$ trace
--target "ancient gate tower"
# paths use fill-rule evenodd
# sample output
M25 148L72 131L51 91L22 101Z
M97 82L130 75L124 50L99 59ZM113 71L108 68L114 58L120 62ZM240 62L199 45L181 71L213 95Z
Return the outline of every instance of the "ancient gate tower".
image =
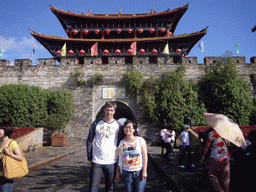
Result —
M163 72L170 71L170 69L165 70L163 66L157 65L160 63L166 64L170 63L179 64L182 60L182 58L186 58L193 47L207 32L207 28L191 34L175 35L175 30L180 20L188 8L188 4L172 10L169 9L158 13L153 10L147 13L136 13L126 14L121 11L117 14L100 14L92 13L90 9L87 14L83 13L79 14L68 11L63 11L51 6L50 9L56 16L60 22L68 37L47 36L30 30L32 36L48 50L53 57L51 61L60 61L61 66L69 69L71 73L84 73L84 79L88 80L97 73L103 73L106 79L101 84L80 88L71 88L66 85L71 81L66 72L60 70L57 72L59 76L63 75L67 76L65 85L60 85L68 89L74 93L74 101L76 108L74 116L68 128L72 137L85 139L92 120L103 115L102 107L107 100L116 100L118 107L115 118L137 119L140 123L142 113L140 109L138 101L131 100L127 95L125 91L122 75L130 68L140 70L149 75L159 71L156 75L160 76ZM177 69L177 66L171 66L172 70ZM45 60L44 65L48 65ZM54 62L49 65L54 65Z

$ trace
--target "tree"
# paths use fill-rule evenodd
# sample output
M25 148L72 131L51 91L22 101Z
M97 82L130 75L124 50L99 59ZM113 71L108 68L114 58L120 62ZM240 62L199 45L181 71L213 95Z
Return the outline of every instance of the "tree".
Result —
M158 122L158 117L156 113L157 109L157 105L156 98L158 94L159 88L159 81L155 79L152 77L148 78L150 79L145 80L141 88L141 93L140 91L141 98L141 102L144 108L145 116L149 118L147 119L153 122Z
M204 104L199 102L198 95L194 85L192 83L188 82L184 79L184 67L181 67L178 71L170 73L165 73L160 81L159 85L159 89L157 99L157 108L158 124L162 123L165 126L169 126L176 129L181 129L185 124L189 124L193 121L197 125L204 125L205 123L204 112L206 112L205 107L204 109Z
M45 127L52 133L56 132L54 131L60 132L64 132L67 124L70 120L72 116L74 110L73 105L73 94L65 90L57 90L55 91L49 92L48 100L47 105L48 113L48 117L46 122L44 126Z
M46 101L47 101L48 92L43 90L38 86L31 86L24 84L7 84L0 87L0 122L6 122L11 121L14 126L25 127L27 123L33 126L42 126L47 116L48 116L47 111Z
M249 117L250 117L252 109L252 98L249 91L249 85L243 80L238 77L238 72L236 66L233 62L232 58L226 54L221 59L220 63L217 64L215 69L210 72L198 83L199 87L199 93L201 101L204 103L206 108L208 112L224 114L233 120L240 125L249 125L250 121Z
M136 97L139 93L143 84L143 76L141 72L140 71L132 70L134 69L130 69L124 74L123 79L124 77L125 87L127 92L131 98L136 98Z
M185 124L189 124L193 121L197 125L205 125L204 111L205 112L204 104L199 102L197 91L195 85L187 81L183 78L184 74L184 66L181 66L177 71L173 72L168 72L163 74L161 79L157 80L152 77L148 79L144 82L140 92L141 98L141 102L144 108L145 116L155 124L167 127L171 127L177 130L182 128Z

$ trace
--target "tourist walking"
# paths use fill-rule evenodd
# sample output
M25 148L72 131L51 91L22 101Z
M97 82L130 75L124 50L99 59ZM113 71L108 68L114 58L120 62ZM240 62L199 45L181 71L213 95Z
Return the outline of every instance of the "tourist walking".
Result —
M173 151L175 140L175 131L173 130L167 130L165 133L165 140L166 152L163 157L168 160L170 160L169 157L169 155L174 155L174 149Z
M162 129L160 133L161 139L161 155L165 154L164 153L164 148L166 148L165 138L165 134L167 130L165 127L164 129Z
M191 150L192 152L190 145L190 138L189 133L188 131L190 127L187 125L185 125L185 129L181 134L179 137L179 138L182 142L182 153L179 159L178 166L180 168L185 168L184 163L183 165L183 161L184 161L186 157L186 153L188 152L187 159L187 168L191 168L196 166L193 164L192 163L192 155Z
M203 161L205 160L205 156L207 153L210 147L211 147L211 152L209 164L209 171L208 173L211 184L214 190L218 192L228 192L229 190L230 178L230 155L228 149L230 145L229 141L228 141L221 137L220 136L216 131L211 131L208 136L204 151L202 158L202 162ZM220 178L220 183L219 181Z
M120 122L114 119L114 115L116 111L117 107L116 103L111 101L107 101L104 106L104 117L96 120L92 123L87 140L86 147L87 145L87 153L88 159L91 165L90 175L89 190L91 192L97 192L100 182L103 171L105 178L105 192L113 191L113 186L115 169L115 165L117 158L116 151L120 141L124 137L123 131L123 127Z
M13 184L13 180L8 180L4 178L3 171L3 167L2 160L4 155L6 155L16 160L21 162L23 160L23 156L19 147L16 141L15 141L9 138L13 132L13 127L11 123L2 122L4 123L0 123L0 163L0 192L11 192L12 190ZM8 150L11 148L13 151Z
M148 161L147 152L147 148L145 140L142 137L138 136L137 125L134 120L127 120L124 125L124 129L125 137L120 143L119 147L118 166L116 172L116 179L119 183L120 178L119 177L119 171L122 175L122 178L124 183L126 192L143 192L145 188L147 175L147 165Z

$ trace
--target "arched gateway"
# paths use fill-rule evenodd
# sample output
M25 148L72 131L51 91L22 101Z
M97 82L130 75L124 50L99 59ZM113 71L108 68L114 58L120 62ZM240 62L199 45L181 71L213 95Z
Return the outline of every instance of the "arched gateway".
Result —
M125 90L125 88L119 87L100 87L93 93L99 93L100 90L102 90L102 94L101 97L95 99L94 102L94 108L93 119L97 119L104 116L103 105L104 107L105 102L110 101L115 101L117 104L117 109L114 118L118 120L122 118L138 120L136 119L137 113L136 104L130 98L126 97Z

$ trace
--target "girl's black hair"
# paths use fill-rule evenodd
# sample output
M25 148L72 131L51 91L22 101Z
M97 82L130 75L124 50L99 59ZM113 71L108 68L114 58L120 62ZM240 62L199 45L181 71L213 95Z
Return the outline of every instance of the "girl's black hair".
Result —
M0 129L3 129L4 131L4 136L6 136L10 137L13 132L13 128L12 123L8 122L4 122L0 123Z
M134 130L135 130L133 134L135 135L133 136L139 136L137 128L137 124L136 121L132 120L126 120L124 124L124 128L128 123L132 123Z

